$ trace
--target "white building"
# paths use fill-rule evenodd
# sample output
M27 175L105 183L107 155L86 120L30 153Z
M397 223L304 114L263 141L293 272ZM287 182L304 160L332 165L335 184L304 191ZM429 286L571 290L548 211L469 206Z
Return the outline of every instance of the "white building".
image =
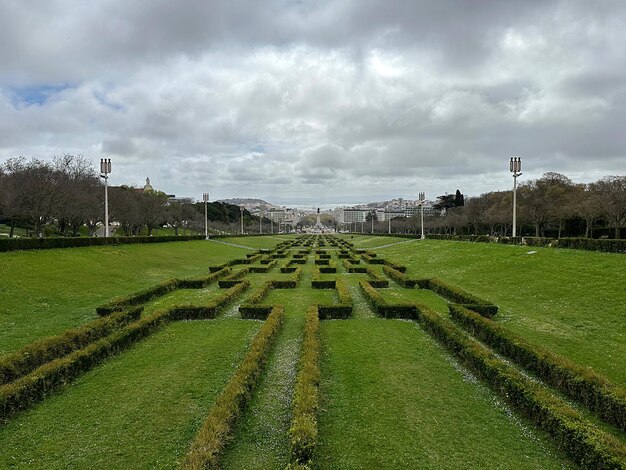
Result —
M366 220L367 215L370 211L364 209L346 208L342 208L340 215L340 223L344 223L363 222Z

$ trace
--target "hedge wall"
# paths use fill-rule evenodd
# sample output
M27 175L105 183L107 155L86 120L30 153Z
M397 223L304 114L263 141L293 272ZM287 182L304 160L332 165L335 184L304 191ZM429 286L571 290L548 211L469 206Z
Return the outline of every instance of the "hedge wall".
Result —
M497 313L498 307L492 303L475 296L455 286L453 286L437 278L432 278L426 281L424 280L415 280L420 287L424 286L450 301L454 303L461 304L473 310L477 311L482 315L492 317Z
M283 316L283 306L275 306L259 331L255 336L250 346L249 351L222 392L218 397L193 441L181 468L186 469L196 469L219 468L219 457L232 435L235 423L247 405L260 378L271 346L274 342L282 324Z
M319 406L319 387L321 375L319 360L320 362L319 315L316 307L312 306L308 309L304 330L304 335L298 373L294 387L292 424L289 430L289 436L291 447L291 468L307 469L311 467L318 437L317 414Z
M379 292L367 281L360 281L359 284L366 298L377 314L386 318L394 318L417 319L419 312L415 305L411 304L388 304Z
M583 418L580 413L548 391L545 387L521 374L517 369L500 359L479 343L471 339L450 322L428 308L419 306L421 324L446 347L486 381L508 402L524 414L552 436L557 444L576 462L585 468L626 468L626 446L615 438L594 426Z
M47 338L31 343L16 351L0 358L0 385L11 382L29 373L46 363L80 349L101 338L109 335L116 330L134 321L138 320L144 307L138 307L133 309L114 313L110 316L99 318L78 327L66 331L59 335Z
M383 266L383 270L388 276L399 284L403 287L408 288L414 288L417 284L417 280L413 279L409 279L407 275L402 271L388 265ZM405 270L407 268L402 266Z
M197 240L202 240L205 238L202 234L197 236L185 236L127 237L89 238L83 237L51 238L0 238L0 252L23 250L66 248L93 246L133 244L170 242Z
M626 432L626 389L619 387L591 369L579 365L542 347L530 344L523 338L491 320L458 305L449 305L449 312L454 321L497 351L533 373L571 398L578 401L599 415L602 419Z

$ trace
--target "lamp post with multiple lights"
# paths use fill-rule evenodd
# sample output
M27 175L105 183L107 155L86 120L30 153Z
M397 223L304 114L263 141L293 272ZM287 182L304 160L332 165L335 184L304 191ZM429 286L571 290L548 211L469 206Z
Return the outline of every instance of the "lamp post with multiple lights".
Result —
M424 228L424 209L425 195L424 191L419 193L419 198L421 209L421 239L425 239Z
M111 173L111 159L101 159L100 166L101 178L105 179L105 238L109 238L109 224L108 201L108 174Z
M203 193L203 198L205 213L205 239L209 240L208 231L208 208L207 208L209 200L209 193Z
M510 162L510 170L514 179L513 194L513 224L512 233L513 237L517 237L516 218L516 199L517 177L522 176L521 169L521 157L511 157Z

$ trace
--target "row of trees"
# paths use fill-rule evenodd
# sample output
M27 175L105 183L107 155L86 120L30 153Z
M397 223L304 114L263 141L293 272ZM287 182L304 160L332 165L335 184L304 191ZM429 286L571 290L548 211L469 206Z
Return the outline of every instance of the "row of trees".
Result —
M544 174L541 178L522 183L517 189L517 209L518 235L549 236L557 237L566 236L594 237L594 231L620 239L620 230L626 226L626 176L607 176L595 182L587 184L575 184L566 175L550 172ZM450 204L453 197L448 195L440 196L435 207L446 209L440 215L425 217L425 229L432 233L455 234L484 234L506 236L512 235L512 191L495 191L472 198L466 198L463 205ZM393 221L394 231L417 231L420 223L418 216L413 218Z
M104 220L104 191L103 184L92 162L81 156L64 155L56 157L50 162L35 159L13 158L6 161L0 168L0 223L6 223L10 226L9 237L13 236L17 227L25 229L29 235L41 237L48 233L64 236L79 236L83 230L88 236L94 236ZM177 236L180 230L204 233L204 203L193 204L169 201L165 193L157 191L143 191L127 186L109 187L109 209L110 219L117 222L122 235L138 235L144 230L151 236L154 230L166 225L173 228ZM209 203L207 210L212 229L231 231L238 226L241 215L239 206L219 203ZM255 219L248 211L243 211L246 222Z

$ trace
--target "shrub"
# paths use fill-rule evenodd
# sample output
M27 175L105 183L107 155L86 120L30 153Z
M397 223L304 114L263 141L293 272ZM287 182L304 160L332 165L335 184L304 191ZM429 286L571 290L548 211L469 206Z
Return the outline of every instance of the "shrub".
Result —
M369 282L373 288L387 288L389 284L388 280L383 277L371 268L367 268L367 273L370 279Z
M218 280L218 284L220 288L230 288L239 283L242 282L242 278L250 272L250 267L246 267L232 274L224 279Z
M106 336L118 329L134 321L138 320L144 307L137 307L133 309L117 312L105 317L99 318L76 328L70 329L59 335L43 339L29 344L10 354L0 358L0 385L11 382L31 372L45 363L64 356Z
M376 253L368 252L364 252L361 256L363 260L370 264L385 264L386 261L384 259L376 257Z
M228 275L232 272L232 268L225 268L221 270L208 275L192 278L179 279L177 283L177 288L198 289L203 288L210 284L214 282L221 277Z
M426 307L419 306L421 324L446 347L479 375L485 379L491 386L496 391L512 405L550 434L565 452L577 463L588 468L623 468L626 464L626 446L613 437L600 430L587 421L575 410L562 400L556 397L538 383L524 376L512 366L498 358L479 343L472 340L447 320Z
M291 448L291 464L297 468L307 468L311 465L317 443L318 430L317 423L317 413L319 406L319 386L321 374L319 362L320 358L319 319L317 307L311 306L308 311L305 324L303 341L298 373L294 389L293 404L293 418L289 433Z
M530 344L525 339L496 323L459 305L449 305L450 316L461 326L497 351L538 376L547 383L557 388L571 398L578 401L599 415L602 419L626 432L626 390L614 384L591 369L583 367L542 347Z
M288 278L289 279L272 280L272 287L278 289L292 288L296 288L302 273L302 267L298 267L298 268L294 270Z
M413 288L417 283L417 281L413 279L409 279L405 273L392 267L388 265L383 266L383 271L391 278L403 287L408 288Z
M251 266L250 268L250 272L253 273L266 273L273 269L277 265L277 261L275 260L268 263L263 266Z
M432 290L443 297L452 302L461 304L478 311L477 306L481 306L479 310L482 315L493 316L497 313L498 307L491 303L475 296L457 287L448 284L441 280L434 278L428 280L428 289ZM418 285L420 282L418 279Z
M388 304L379 292L367 281L360 281L360 286L366 298L376 313L381 316L387 318L405 318L414 319L418 317L418 310L414 304Z
M209 270L211 273L219 271L229 266L229 263L222 263L224 264L213 266L209 266Z
M259 380L271 346L275 339L282 323L283 315L283 306L275 306L259 331L254 338L247 354L216 401L193 441L182 466L183 469L202 469L219 467L219 457L233 432L234 424L250 399L253 391Z
M405 273L407 269L406 266L404 266L398 265L388 260L385 260L385 265L394 269L401 272L401 273Z
M164 311L155 313L123 327L115 331L111 334L67 355L46 363L32 372L8 384L0 386L0 421L5 420L17 412L26 408L43 399L46 395L102 362L106 358L130 346L140 339L150 334L166 322L168 312Z
M152 299L163 295L174 290L178 287L178 279L170 279L157 284L157 285L139 292L117 298L112 301L98 307L96 307L96 313L101 316L105 316L117 311L120 311L130 306L136 305L147 302Z
M0 239L0 252L23 250L66 248L93 246L114 245L148 243L174 242L179 241L200 240L204 239L204 236L163 236L149 237L144 236L140 237L124 237L92 238L74 237L52 238L14 238Z

